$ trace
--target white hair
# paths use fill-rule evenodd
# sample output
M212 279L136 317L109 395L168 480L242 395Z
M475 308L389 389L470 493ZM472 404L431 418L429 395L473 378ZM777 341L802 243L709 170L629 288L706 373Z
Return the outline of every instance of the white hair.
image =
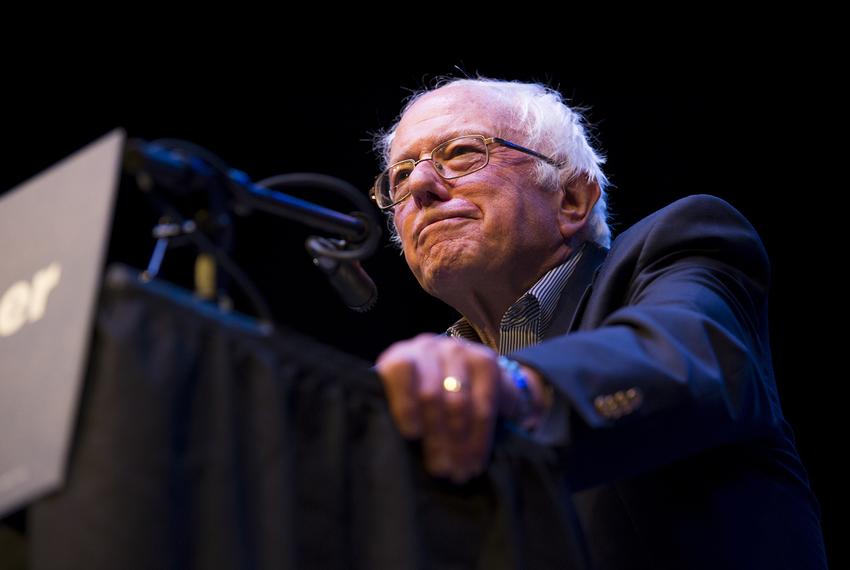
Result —
M536 175L538 183L555 191L565 188L572 181L581 176L599 185L601 193L578 240L591 240L604 247L610 247L611 232L608 223L607 197L606 190L608 180L601 168L606 158L591 145L584 118L577 110L569 107L559 92L542 84L497 80L480 77L476 79L440 79L433 88L416 92L408 99L397 120L390 128L376 135L374 147L382 162L382 169L388 167L391 147L398 127L406 112L423 96L436 90L455 86L475 89L489 96L509 111L511 119L510 131L519 133L525 139L513 141L565 163L565 167L557 168L543 161L536 161ZM393 211L388 212L391 242L400 247L401 241L393 220ZM499 137L503 133L492 133Z

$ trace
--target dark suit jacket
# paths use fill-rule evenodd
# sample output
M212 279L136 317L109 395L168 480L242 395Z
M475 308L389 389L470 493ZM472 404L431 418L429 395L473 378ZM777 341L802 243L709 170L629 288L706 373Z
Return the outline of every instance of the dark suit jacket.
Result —
M826 568L818 506L794 446L793 435L782 414L772 371L767 316L769 261L756 231L738 211L718 198L703 195L684 198L646 218L618 237L610 251L590 244L562 296L546 341L511 355L542 373L555 387L560 409L542 429L541 437L553 437L569 466L576 505L593 562L601 569L662 568Z

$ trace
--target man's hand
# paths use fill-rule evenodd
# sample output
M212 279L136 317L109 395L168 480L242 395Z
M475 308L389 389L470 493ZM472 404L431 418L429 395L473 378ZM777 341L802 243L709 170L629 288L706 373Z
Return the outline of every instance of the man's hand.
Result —
M513 418L521 407L522 395L498 365L498 354L486 346L444 336L422 334L412 339L394 344L378 357L376 368L383 382L393 417L402 435L410 439L422 438L425 467L432 475L449 478L457 484L483 472L488 462L497 416ZM534 373L532 382L538 385L532 390L539 390L540 378Z

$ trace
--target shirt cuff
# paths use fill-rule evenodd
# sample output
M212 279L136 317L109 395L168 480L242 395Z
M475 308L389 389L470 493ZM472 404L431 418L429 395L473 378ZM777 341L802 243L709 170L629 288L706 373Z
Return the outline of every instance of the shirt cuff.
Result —
M540 423L535 430L529 432L532 439L538 443L548 446L557 446L566 444L569 436L569 429L570 409L566 398L559 394L557 390L554 390L552 403L550 407L541 419Z

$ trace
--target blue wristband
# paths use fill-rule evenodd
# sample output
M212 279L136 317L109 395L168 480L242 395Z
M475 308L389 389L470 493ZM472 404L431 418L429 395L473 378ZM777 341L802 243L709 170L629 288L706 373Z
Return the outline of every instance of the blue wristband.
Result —
M510 378L513 383L519 390L522 395L522 403L520 412L516 421L521 422L527 418L531 413L533 408L533 399L527 376L522 370L517 362L503 356L499 356L498 363L500 367Z

